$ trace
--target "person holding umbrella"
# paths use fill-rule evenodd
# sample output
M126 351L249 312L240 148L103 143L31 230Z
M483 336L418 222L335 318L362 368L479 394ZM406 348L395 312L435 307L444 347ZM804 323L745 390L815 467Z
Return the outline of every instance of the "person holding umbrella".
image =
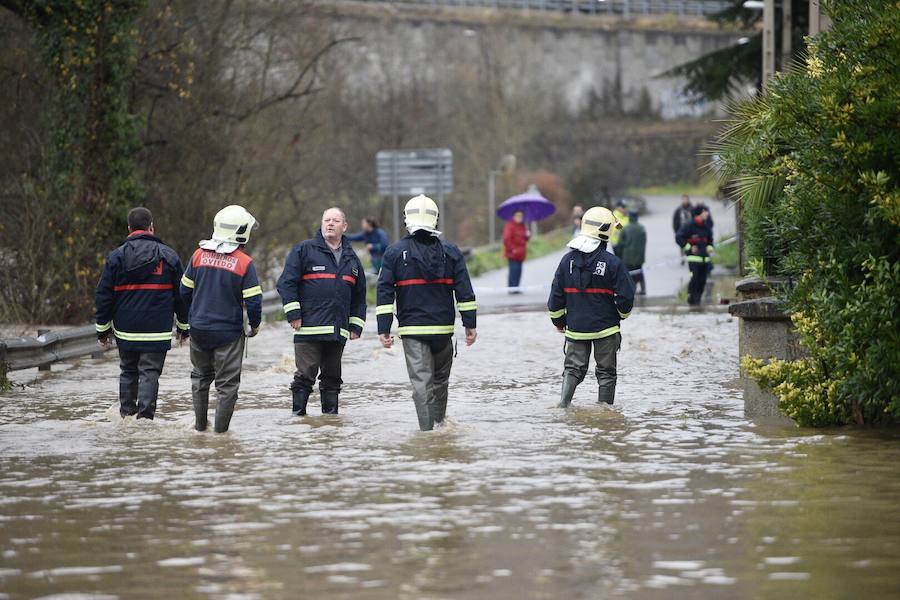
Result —
M510 288L518 288L521 279L522 267L526 255L527 243L529 236L526 223L542 220L553 214L556 209L555 205L542 195L535 184L531 184L526 192L510 197L499 206L496 213L500 218L506 220L503 237L504 247L504 255L509 261L509 275L508 284ZM520 289L511 289L509 293L521 293Z
M523 263L526 257L528 241L531 235L524 222L524 213L521 209L514 212L512 220L506 222L503 233L504 256L508 259L508 285L510 294L520 294L521 290L517 289L520 283Z

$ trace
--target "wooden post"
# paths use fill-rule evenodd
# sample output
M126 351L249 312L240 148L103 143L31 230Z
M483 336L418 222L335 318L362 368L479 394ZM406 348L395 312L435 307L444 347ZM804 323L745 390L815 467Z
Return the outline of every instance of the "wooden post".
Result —
M775 0L765 0L764 4L763 21L763 41L762 64L762 87L765 88L768 82L775 72Z
M831 25L831 21L829 17L821 11L820 0L810 0L809 5L809 35L815 35L829 29Z
M788 69L790 65L792 57L792 24L793 20L792 13L792 0L782 0L782 40L781 53L780 70L784 71Z

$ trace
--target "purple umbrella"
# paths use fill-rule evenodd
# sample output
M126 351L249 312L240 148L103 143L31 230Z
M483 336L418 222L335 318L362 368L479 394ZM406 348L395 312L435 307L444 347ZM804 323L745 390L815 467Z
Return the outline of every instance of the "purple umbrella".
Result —
M545 219L555 212L555 205L542 196L536 185L532 184L525 193L513 196L509 198L501 204L497 210L497 215L504 220L511 220L515 212L522 211L526 222L537 221Z

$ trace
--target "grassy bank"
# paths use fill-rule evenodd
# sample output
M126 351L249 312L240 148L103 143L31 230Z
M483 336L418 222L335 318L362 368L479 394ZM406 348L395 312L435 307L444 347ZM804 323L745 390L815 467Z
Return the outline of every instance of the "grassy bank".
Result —
M630 195L651 196L657 195L674 196L679 196L685 193L692 197L698 196L715 197L717 190L717 185L714 179L710 178L704 178L699 181L688 181L652 186L628 188L626 193Z

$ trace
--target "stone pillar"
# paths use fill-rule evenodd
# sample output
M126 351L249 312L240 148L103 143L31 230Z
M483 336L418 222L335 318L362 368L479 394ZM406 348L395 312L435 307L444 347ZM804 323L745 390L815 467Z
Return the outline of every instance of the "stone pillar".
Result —
M740 301L730 305L729 311L731 315L739 318L739 357L748 356L758 359L768 360L774 358L786 360L796 360L804 356L804 352L799 342L799 337L792 325L790 315L782 309L778 300L773 294L775 290L785 285L786 281L776 278L762 279L750 278L739 281L736 286ZM783 416L778 407L778 400L773 394L763 391L756 383L741 372L744 391L745 417L760 417Z

